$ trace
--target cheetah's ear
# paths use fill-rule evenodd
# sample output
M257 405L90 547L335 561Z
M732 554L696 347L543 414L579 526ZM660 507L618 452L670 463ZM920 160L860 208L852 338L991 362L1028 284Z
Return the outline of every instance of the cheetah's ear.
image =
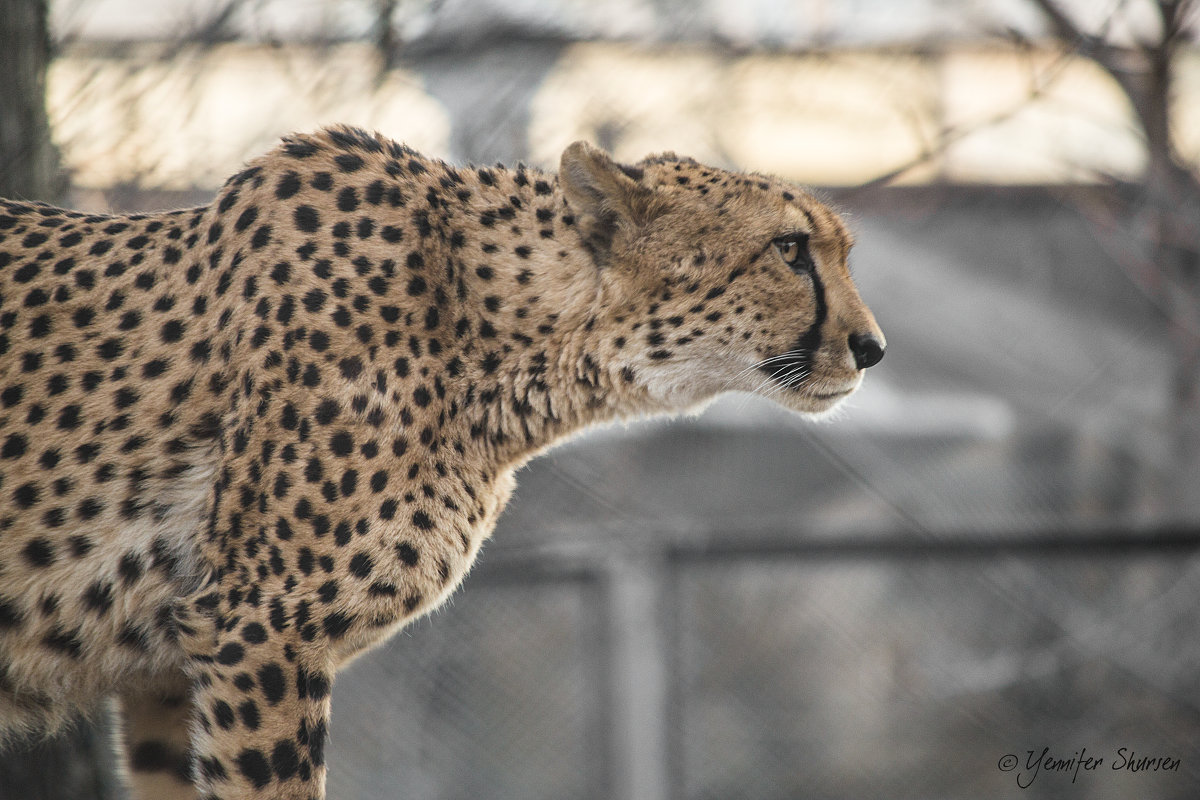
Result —
M604 152L582 141L577 141L566 148L561 157L559 180L567 201L574 212L581 234L601 265L606 264L610 255L614 236L620 229L632 233L649 222L660 213L662 207L654 192L638 182L642 174L640 168L618 165Z

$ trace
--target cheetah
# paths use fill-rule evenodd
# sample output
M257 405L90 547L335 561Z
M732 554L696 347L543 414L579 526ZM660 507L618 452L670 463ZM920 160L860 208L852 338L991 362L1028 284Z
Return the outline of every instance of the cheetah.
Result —
M209 206L154 214L88 215L29 202L0 202L0 732L12 737L53 730L107 697L116 697L127 776L137 798L323 798L331 684L337 668L443 602L465 576L514 487L514 470L548 446L594 422L691 409L723 391L757 392L800 414L824 415L850 395L885 352L885 339L847 271L852 237L840 217L807 192L775 178L716 169L669 153L624 166L582 141L565 149L557 175L523 167L452 167L373 133L337 127L291 137L227 181Z

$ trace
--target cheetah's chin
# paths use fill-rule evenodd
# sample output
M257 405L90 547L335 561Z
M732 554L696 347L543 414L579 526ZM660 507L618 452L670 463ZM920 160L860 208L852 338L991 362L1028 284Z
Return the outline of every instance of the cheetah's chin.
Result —
M790 397L786 396L779 399L785 406L804 415L820 419L827 418L842 407L843 402L856 392L861 384L861 379L854 381L851 385L835 389L831 387L800 387L790 393Z

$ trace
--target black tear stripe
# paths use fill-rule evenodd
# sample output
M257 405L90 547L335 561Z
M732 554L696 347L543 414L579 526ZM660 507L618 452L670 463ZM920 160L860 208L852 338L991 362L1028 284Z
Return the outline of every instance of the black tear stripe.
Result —
M827 306L824 285L815 268L808 273L813 285L815 312L814 321L789 350L787 357L770 359L760 369L774 379L784 382L789 382L804 374L805 378L810 372L813 357L822 344L821 329L827 317Z

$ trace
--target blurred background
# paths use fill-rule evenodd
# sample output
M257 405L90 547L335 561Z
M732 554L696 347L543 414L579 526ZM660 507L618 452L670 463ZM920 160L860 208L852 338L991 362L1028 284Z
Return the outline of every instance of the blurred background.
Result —
M864 798L1194 798L1200 795L1200 136L1200 9L1190 0L0 0L0 193L108 212L206 204L224 178L287 132L341 121L366 126L446 160L554 165L569 141L588 138L629 162L668 148L722 166L764 171L817 187L847 214L858 236L854 275L889 339L889 354L837 421L813 425L746 396L725 396L698 417L599 429L533 462L474 572L451 603L342 673L335 696L328 791L338 800ZM67 735L0 758L0 798L120 798L102 714ZM1104 758L1100 769L1033 770L1041 756Z

